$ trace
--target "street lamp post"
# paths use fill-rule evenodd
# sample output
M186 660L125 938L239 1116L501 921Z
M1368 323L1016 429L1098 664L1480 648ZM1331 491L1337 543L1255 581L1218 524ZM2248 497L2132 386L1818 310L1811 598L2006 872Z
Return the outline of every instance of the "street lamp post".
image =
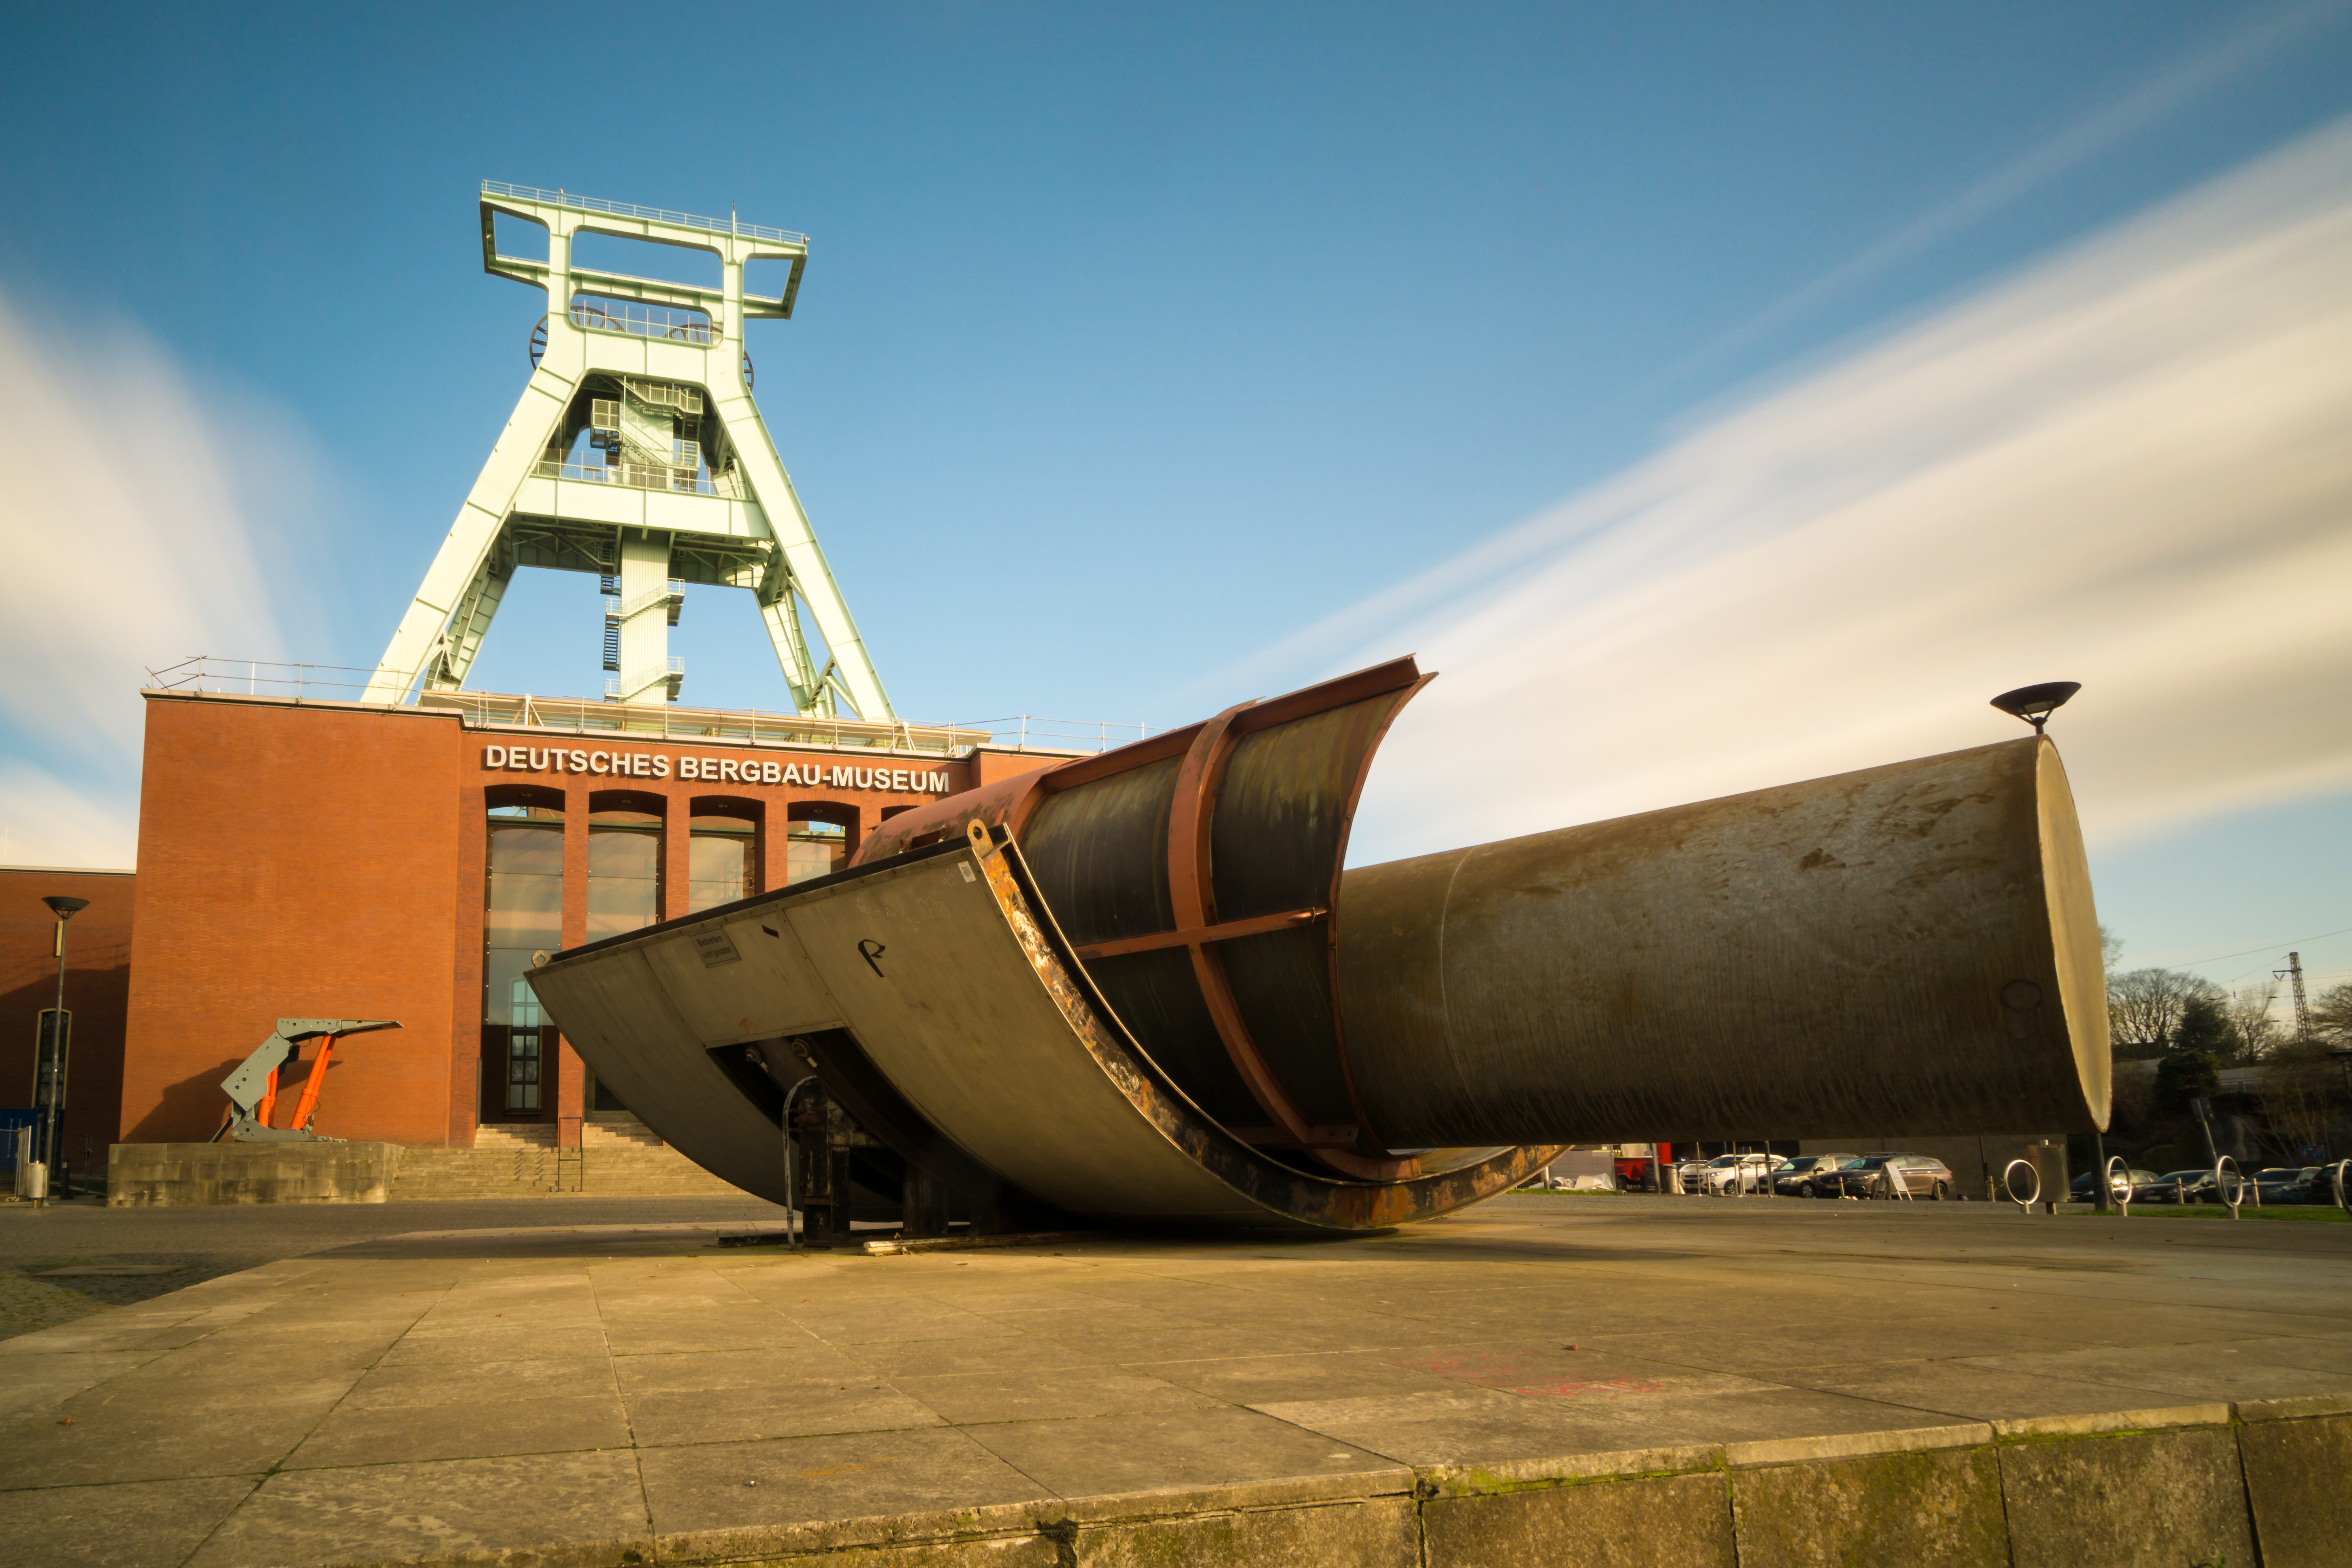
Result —
M70 916L87 907L89 900L68 896L48 896L42 900L58 918L54 950L57 961L56 999L50 1026L37 1042L35 1068L35 1101L38 1150L45 1177L41 1197L36 1199L37 1208L47 1201L47 1176L57 1165L56 1152L61 1134L61 1119L67 1086L69 1047L69 1016L65 1009L66 931Z

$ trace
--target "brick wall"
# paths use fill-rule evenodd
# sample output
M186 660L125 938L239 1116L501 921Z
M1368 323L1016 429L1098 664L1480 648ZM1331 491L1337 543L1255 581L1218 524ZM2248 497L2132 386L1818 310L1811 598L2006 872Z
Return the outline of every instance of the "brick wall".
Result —
M314 1121L319 1131L345 1139L439 1144L449 1136L456 993L462 953L460 726L455 715L187 698L148 693L139 847L141 908L134 933L121 1120L124 1142L203 1142L219 1126L226 1104L219 1081L288 1016L399 1019L403 1029L354 1037L337 1047ZM299 1070L280 1090L299 1088Z
M132 938L118 1133L122 1142L201 1142L220 1124L226 1102L217 1084L285 1016L397 1017L403 1029L355 1037L337 1047L315 1121L320 1131L352 1140L470 1146L478 1113L485 813L493 790L559 803L567 815L566 943L583 940L587 815L618 806L664 816L664 915L685 912L687 819L715 805L759 823L761 887L784 881L787 820L808 817L842 823L851 847L889 813L973 786L976 773L1023 771L1055 759L985 753L965 762L713 745L676 738L524 734L464 728L454 711L149 693L140 836L138 918ZM562 1047L548 1060L542 1116L576 1139L583 1077L577 1057ZM290 1074L280 1093L299 1091L304 1067Z
M117 1141L135 881L130 872L0 868L0 1105L29 1107L38 1013L55 1005L57 967L54 953L56 918L40 900L51 894L84 898L89 906L72 917L68 931L66 1005L73 1015L62 1151L75 1171L104 1171L108 1145ZM94 1156L88 1162L82 1152L87 1141Z

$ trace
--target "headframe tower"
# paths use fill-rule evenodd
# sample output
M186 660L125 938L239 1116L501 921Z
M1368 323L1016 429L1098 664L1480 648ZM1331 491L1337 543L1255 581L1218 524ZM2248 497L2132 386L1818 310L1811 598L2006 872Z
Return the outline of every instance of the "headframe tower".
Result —
M896 716L755 403L742 327L747 319L790 319L806 261L808 237L796 232L484 181L479 211L485 271L546 290L548 314L532 335L532 374L373 675L367 700L399 704L414 690L461 688L515 570L529 565L597 574L606 589L605 697L624 703L677 699L683 666L667 651L667 628L677 621L684 583L736 586L753 591L797 711L887 721ZM574 237L593 233L714 253L721 265L718 289L582 268L572 258ZM499 215L542 226L549 239L544 261L499 253ZM778 297L746 291L746 264L772 259L790 266ZM818 663L803 611L821 636L826 658Z

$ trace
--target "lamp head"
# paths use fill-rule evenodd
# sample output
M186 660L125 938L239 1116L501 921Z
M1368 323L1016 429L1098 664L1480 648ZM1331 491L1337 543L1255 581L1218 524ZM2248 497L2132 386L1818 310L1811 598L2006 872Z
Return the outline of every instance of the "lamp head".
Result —
M1990 700L1990 705L2031 724L2037 734L2042 733L2049 716L2081 689L2081 683L2074 681L2052 681L2029 686L2004 692Z
M66 896L47 896L41 900L62 921L88 906L89 900Z

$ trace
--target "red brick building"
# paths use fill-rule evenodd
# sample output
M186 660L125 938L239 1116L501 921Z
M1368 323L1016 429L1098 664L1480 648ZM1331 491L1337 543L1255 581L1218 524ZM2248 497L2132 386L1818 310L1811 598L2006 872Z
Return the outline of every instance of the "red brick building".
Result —
M38 1015L55 1005L58 968L55 953L57 918L41 900L58 895L89 900L88 907L72 916L68 928L66 1005L72 1015L70 1075L58 1148L75 1171L103 1170L109 1143L118 1141L121 1076L131 949L134 878L131 871L0 868L0 1102L16 1108L30 1106Z
M337 1138L467 1147L481 1122L551 1122L570 1147L584 1117L627 1115L543 1022L521 979L533 955L824 874L838 867L876 824L898 811L1057 761L1063 754L992 749L984 733L730 715L449 694L410 708L149 690L137 873L0 871L0 980L11 1020L0 1065L29 1088L34 1020L55 980L47 893L89 898L71 927L69 1005L77 1009L66 1150L79 1165L84 1138L102 1161L108 1143L204 1141L224 1122L222 1079L286 1016L398 1019L401 1029L352 1036L335 1049L313 1125Z

